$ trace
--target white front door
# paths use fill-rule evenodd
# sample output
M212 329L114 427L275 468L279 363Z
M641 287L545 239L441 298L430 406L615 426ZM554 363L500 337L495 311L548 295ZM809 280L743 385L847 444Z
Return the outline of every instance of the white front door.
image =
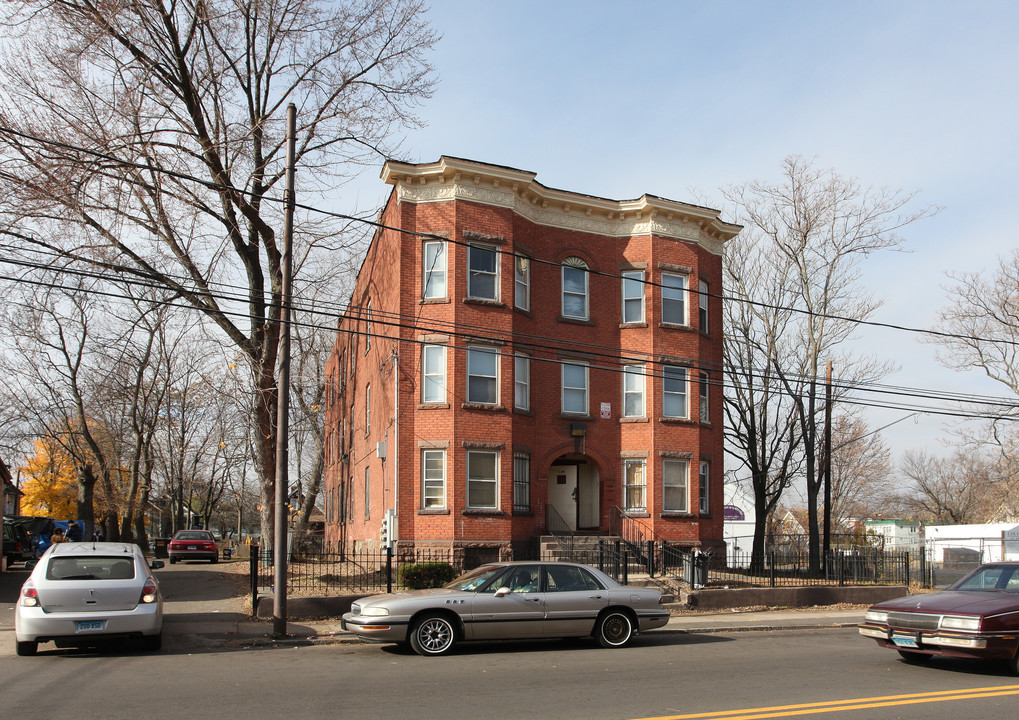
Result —
M577 466L551 466L549 474L549 481L548 502L562 518L569 530L573 531L577 530L577 495L578 491L577 482Z
M600 528L600 517L599 513L600 501L599 493L600 489L598 470L591 465L587 465L582 468L578 482L579 508L579 520L578 524L580 529Z

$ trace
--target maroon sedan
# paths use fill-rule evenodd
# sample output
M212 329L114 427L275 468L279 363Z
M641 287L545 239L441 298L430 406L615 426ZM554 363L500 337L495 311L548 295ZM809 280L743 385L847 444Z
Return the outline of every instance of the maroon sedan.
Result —
M168 546L168 553L171 564L184 560L207 560L212 563L218 562L218 549L213 534L206 530L179 530L171 539Z
M859 630L862 635L875 639L880 646L897 650L906 662L923 663L936 656L978 659L1004 659L1013 675L1019 673L1019 562L1000 562L983 565L942 592L907 596L873 605L867 612Z

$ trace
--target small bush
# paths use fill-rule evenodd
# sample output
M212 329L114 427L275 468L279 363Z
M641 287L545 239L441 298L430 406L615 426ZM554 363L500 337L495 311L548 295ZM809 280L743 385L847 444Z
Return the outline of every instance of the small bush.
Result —
M402 585L410 589L424 589L441 587L456 578L458 574L454 567L448 563L436 562L421 562L408 564L401 566L398 573L399 579Z

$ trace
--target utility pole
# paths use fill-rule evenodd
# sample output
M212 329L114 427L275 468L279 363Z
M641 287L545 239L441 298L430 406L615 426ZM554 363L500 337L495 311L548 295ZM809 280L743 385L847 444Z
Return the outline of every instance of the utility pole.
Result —
M275 635L285 635L287 626L286 608L287 604L287 505L289 485L288 460L290 357L290 315L292 280L292 260L293 220L295 205L295 192L294 188L295 166L296 106L291 102L287 108L287 140L285 206L283 244L279 356L276 455L274 523L274 585L273 630Z
M824 481L824 509L823 518L824 526L822 554L827 564L831 546L831 472L832 462L831 458L832 448L831 442L832 418L832 374L833 368L832 363L829 359L826 369L826 392L824 446L824 461L823 465Z

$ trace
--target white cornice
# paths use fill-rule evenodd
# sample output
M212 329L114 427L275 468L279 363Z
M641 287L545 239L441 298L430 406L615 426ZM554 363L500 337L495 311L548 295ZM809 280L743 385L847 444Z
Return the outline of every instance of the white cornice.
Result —
M741 226L723 222L716 210L647 195L634 200L616 201L546 187L535 181L536 173L444 156L436 163L414 164L387 161L382 172L383 181L396 187L398 202L422 203L443 202L458 199L510 209L537 224L614 237L629 237L653 234L698 243L713 254L721 254L723 243L741 231Z

